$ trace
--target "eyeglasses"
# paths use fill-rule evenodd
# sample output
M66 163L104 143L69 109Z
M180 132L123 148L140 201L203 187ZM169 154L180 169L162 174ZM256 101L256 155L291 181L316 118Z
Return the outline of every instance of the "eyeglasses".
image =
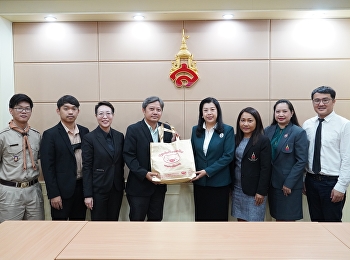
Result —
M24 112L29 113L33 110L29 107L16 107L14 108L17 112L21 112L26 111Z
M318 105L322 101L323 104L327 104L332 100L334 99L326 98L320 99L316 98L318 99L313 99L312 101L313 103Z
M105 112L100 112L96 115L100 118L103 118L104 116L108 117L112 117L113 115L113 113L112 112L108 112L104 113Z

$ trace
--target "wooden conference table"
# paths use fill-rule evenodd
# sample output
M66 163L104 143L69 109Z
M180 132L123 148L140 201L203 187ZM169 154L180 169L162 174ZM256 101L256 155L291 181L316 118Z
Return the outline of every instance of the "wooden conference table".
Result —
M344 224L336 223L322 223L323 226L328 230L335 236L343 242L346 246L350 248L350 223L342 223ZM350 256L349 254L349 258L350 260Z
M44 221L40 222L18 221L6 221L0 225L0 260L35 259L75 259L207 259L350 259L350 223L320 223L302 222L290 223L276 222L248 223L228 222L224 223L166 222L60 222Z
M34 260L55 259L62 250L71 242L74 237L88 222L63 222L41 221L6 221L0 224L0 260L27 260L32 259Z

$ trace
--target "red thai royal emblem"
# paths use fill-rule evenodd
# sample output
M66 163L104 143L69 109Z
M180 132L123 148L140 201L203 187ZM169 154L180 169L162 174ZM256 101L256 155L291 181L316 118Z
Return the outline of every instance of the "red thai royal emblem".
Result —
M259 159L257 158L256 157L254 152L253 152L250 158L247 158L251 161L256 161Z
M198 78L198 72L196 66L196 62L193 61L193 55L187 50L186 40L190 37L185 35L183 30L182 42L180 50L176 56L175 54L175 61L172 61L172 67L170 71L170 79L174 82L175 86L179 88L184 87L190 87L197 82Z

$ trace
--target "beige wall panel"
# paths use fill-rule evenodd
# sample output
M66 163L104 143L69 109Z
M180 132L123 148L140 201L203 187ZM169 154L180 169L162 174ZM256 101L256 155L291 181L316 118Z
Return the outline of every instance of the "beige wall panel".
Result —
M60 118L56 111L57 108L56 103L34 103L33 113L29 122L32 127L36 129L42 134L44 130L48 129L57 124L60 120ZM90 131L94 129L97 125L97 124L93 111L95 104L85 103L80 102L80 112L77 119L77 123L89 128ZM56 102L60 97L62 96L58 96Z
M32 98L34 102L57 102L57 99L62 96L68 94L75 96L80 101L99 100L98 77L98 64L94 62L92 63L63 63L49 64L15 63L15 90L17 93L22 92L27 94Z
M115 114L113 122L112 127L123 133L125 135L127 127L132 124L143 119L143 114L141 110L141 107L142 101L138 102L114 102L112 103L115 108Z
M161 120L163 122L168 122L175 127L176 130L179 134L181 139L185 139L182 137L184 136L185 116L184 117L185 111L184 113L185 106L183 101L170 101L164 100L165 105L164 107L164 111Z
M194 60L198 60L247 59L267 59L269 55L269 36L270 20L228 20L226 21L185 21L185 34L191 37L187 41L187 46L189 50L194 56Z
M350 87L349 89L350 75L349 71L350 65L350 60L306 60L302 61L271 61L271 84L270 88L271 94L271 99L279 99L283 98L290 99L310 99L312 90L323 85L330 86L335 89L337 93L337 97L343 99L350 98Z
M182 21L166 22L98 22L99 30L100 61L105 61L156 60L172 60L179 50L181 45L182 33Z
M276 59L286 59L327 58L350 58L350 19L306 19L304 20L271 20L271 58Z
M252 100L264 100L269 98L269 69L268 61L223 61L211 62L198 62L197 66L199 73L199 80L195 85L188 89L186 89L186 99L190 99L201 100L208 96L212 96L220 100L243 100L247 99Z
M222 111L224 123L233 126L236 134L237 129L236 128L236 123L238 115L242 109L249 106L253 107L258 110L263 122L265 128L270 122L270 116L269 101L235 101L237 102L231 101L223 101L219 100ZM198 123L198 112L200 101L196 102L192 101L185 102L185 120L186 124L185 131L185 139L191 138L192 127Z
M112 127L121 132L125 134L128 126L139 121L143 119L144 117L142 110L142 101L138 102L111 102L115 108L115 116L113 122ZM164 122L168 122L173 125L178 132L182 139L184 131L184 101L175 102L177 101L167 101L163 99L164 103L164 111L162 117L160 121ZM144 99L148 97L145 95Z
M42 134L44 130L45 130L53 126L59 122L59 117L56 112L56 104L53 103L47 104L34 103L33 110L29 123L32 127L36 129Z
M169 77L169 72L171 68L171 62L135 62L115 63L105 62L100 64L101 99L128 101L130 100L135 101L143 101L146 97L155 95L164 100L184 100L184 90L176 87L175 86Z
M97 24L96 22L73 22L69 23L13 23L14 55L14 62L51 62L74 61L97 61L98 53Z
M141 110L142 101L138 102L127 103L119 102L111 102L115 108L115 114L112 125L113 128L125 134L128 126L143 119L143 114ZM56 112L56 103L35 103L32 116L30 120L31 125L42 133L45 130L57 124L60 119ZM184 131L184 102L177 102L165 101L164 111L161 120L163 122L168 122L174 126L182 138ZM94 108L98 101L86 103L80 102L80 112L77 121L78 124L88 127L90 131L96 128L98 124L94 112Z
M350 100L340 100L338 99L334 107L334 111L338 114L350 120Z
M94 109L94 108L97 103L97 101L92 103L90 102L86 103L84 102L80 102L80 112L77 121L77 123L89 128L90 131L94 130L97 126L98 124L95 116ZM117 130L120 130L113 125L111 126Z

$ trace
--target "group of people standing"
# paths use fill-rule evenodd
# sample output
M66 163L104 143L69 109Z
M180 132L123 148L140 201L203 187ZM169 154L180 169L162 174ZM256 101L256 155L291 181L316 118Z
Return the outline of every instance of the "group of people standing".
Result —
M191 139L196 168L196 177L191 180L194 190L195 221L228 221L230 196L232 196L231 215L241 221L264 221L267 202L269 203L270 215L278 221L295 221L303 218L302 207L302 194L306 194L312 221L341 221L346 191L350 181L350 122L333 111L336 92L331 88L323 86L314 90L311 95L312 104L317 115L300 126L292 103L285 99L278 100L273 107L273 119L270 125L264 129L259 112L250 106L242 109L237 117L236 129L224 123L220 104L215 98L209 97L202 100L199 106L198 124L192 128ZM167 186L153 181L153 177L159 174L151 171L150 156L150 142L159 142L158 128L165 104L159 97L151 96L142 102L143 119L127 128L125 136L111 127L114 116L114 106L106 101L97 102L94 110L98 126L92 131L76 123L80 105L75 97L67 95L58 99L56 111L60 118L60 122L43 133L42 140L39 132L30 127L28 123L33 107L33 101L26 94L16 94L10 99L9 108L12 118L8 127L0 132L0 221L19 219L37 220L44 219L43 198L39 181L39 156L51 207L52 220L85 220L86 209L91 209L91 220L108 221L118 221L124 191L124 187L130 210L129 217L131 221L162 221ZM164 132L164 143L176 141L177 134ZM125 188L124 165L128 166L129 172Z
M239 221L263 221L265 217L266 205L268 200L271 216L278 221L295 221L303 218L302 203L302 194L307 195L310 217L312 221L325 222L340 222L342 218L342 211L345 203L346 191L350 182L350 121L336 114L334 110L336 92L331 88L324 85L313 90L311 94L311 99L316 116L309 119L301 126L298 121L295 109L290 101L285 99L278 100L274 105L272 121L270 125L264 129L261 118L258 111L250 106L241 110L237 119L235 136L232 127L222 123L222 113L219 102L213 98L206 98L201 102L199 110L199 123L193 129L191 138L196 162L197 176L194 181L195 221L228 221L228 194L230 189L232 196L231 215Z

